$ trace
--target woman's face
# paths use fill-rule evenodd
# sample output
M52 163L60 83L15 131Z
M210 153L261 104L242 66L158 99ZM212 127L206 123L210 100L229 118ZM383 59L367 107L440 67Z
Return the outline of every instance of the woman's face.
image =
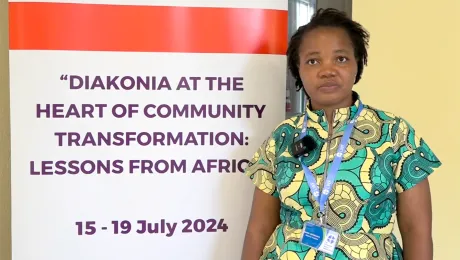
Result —
M354 84L357 72L357 62L355 58L352 41L346 31L340 28L328 27L319 27L305 34L299 49L299 73L305 89L311 99L311 106L316 109L347 107L351 105L352 99L352 88Z

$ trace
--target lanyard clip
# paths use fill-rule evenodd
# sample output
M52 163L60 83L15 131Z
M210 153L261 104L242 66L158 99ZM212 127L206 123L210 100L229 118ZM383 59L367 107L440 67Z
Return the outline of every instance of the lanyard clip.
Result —
M319 220L320 224L324 225L326 221L326 214L320 211L321 212L318 212L317 216Z

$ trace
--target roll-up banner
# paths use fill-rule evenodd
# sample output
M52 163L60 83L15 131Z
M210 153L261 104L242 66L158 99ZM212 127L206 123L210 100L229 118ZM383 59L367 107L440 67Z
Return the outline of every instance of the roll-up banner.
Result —
M12 234L13 260L132 260L153 259L234 260L240 257L252 199L253 185L242 173L249 160L261 143L285 117L286 56L288 21L286 0L201 0L111 0L69 1L9 1L12 171Z

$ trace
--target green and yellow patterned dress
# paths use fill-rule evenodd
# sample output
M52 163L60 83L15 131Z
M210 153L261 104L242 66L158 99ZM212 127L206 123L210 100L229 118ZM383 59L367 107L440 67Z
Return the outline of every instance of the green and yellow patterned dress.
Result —
M304 222L317 219L319 207L310 192L299 159L292 157L291 146L301 132L304 114L283 121L263 143L255 154L245 172L259 189L280 199L281 203L280 217L282 222L276 228L266 244L261 259L311 260L316 259L387 259L402 260L402 248L392 233L396 219L396 211L397 195L411 188L429 176L441 163L425 142L405 120L390 113L365 105L356 124L338 172L335 186L327 204L327 224L337 229L340 233L340 241L333 255L324 257L322 253L298 243ZM332 162L346 124L355 114L359 105L355 103L352 107L335 110L332 135L329 137L328 124L323 111L313 111L307 108L308 118L307 134L315 139L318 145L315 151L301 158L317 178L317 183L321 188L326 161Z

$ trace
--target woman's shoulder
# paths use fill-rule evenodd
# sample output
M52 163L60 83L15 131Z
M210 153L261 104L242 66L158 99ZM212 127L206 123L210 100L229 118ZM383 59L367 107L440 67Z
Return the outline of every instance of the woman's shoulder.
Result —
M363 120L369 120L373 121L379 125L382 130L385 129L391 139L392 145L394 150L403 153L408 150L413 151L418 147L425 150L425 153L431 152L431 150L425 142L425 141L421 135L409 121L405 118L397 114L379 109L371 106L366 106L366 111L367 113L363 115L365 119Z
M379 119L388 121L389 120L395 120L400 117L396 114L390 111L383 109L377 107L372 105L365 105L364 110L365 114L373 114L378 117L379 117Z
M387 124L393 126L397 128L405 126L410 127L411 127L408 121L402 116L387 110L381 109L371 105L366 105L364 109L365 114L364 112L361 117L365 120L367 120L374 121L383 124Z
M302 121L305 114L303 112L302 114L298 114L290 117L278 123L272 131L272 135L270 136L274 139L278 139L280 137L285 137L289 135L295 135L295 133L301 131L302 125Z

